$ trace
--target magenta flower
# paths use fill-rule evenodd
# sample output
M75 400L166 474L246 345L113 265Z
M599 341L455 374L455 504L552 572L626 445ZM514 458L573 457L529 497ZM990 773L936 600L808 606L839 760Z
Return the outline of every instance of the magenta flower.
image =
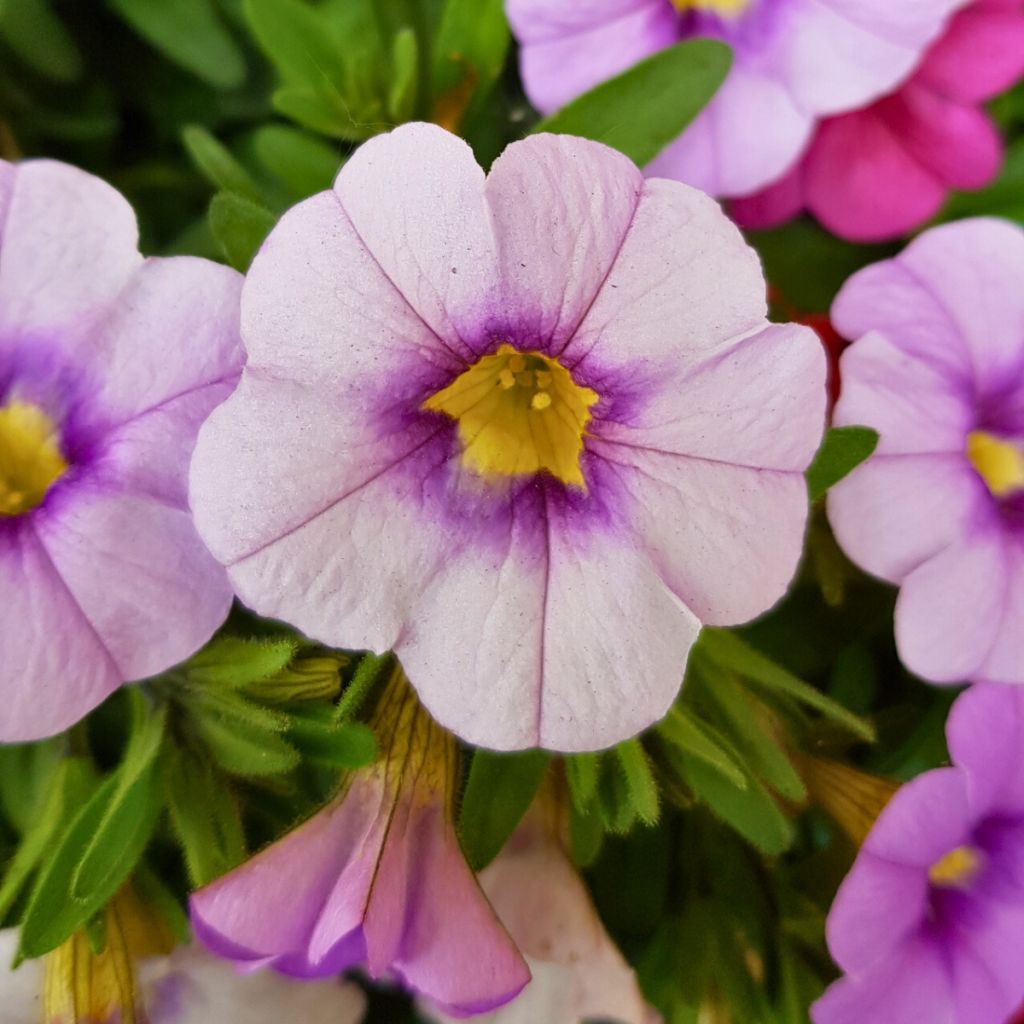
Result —
M639 731L662 715L679 689L683 666L701 623L739 623L764 611L784 593L800 556L807 506L803 472L821 437L825 399L823 353L809 328L767 324L764 281L756 257L712 200L676 182L645 181L632 162L604 146L571 137L537 136L509 147L486 179L465 143L433 126L410 125L366 143L341 171L333 191L314 196L286 214L255 260L243 293L243 332L251 360L238 390L204 427L193 464L192 496L202 534L230 570L239 596L261 614L282 618L329 645L396 650L427 708L443 725L475 743L503 749L539 745L572 751L607 746Z
M896 638L902 659L913 672L938 683L967 679L1024 684L1024 462L1024 230L1003 221L976 218L933 229L914 241L898 258L865 268L847 283L833 307L833 321L842 335L858 339L841 358L843 390L835 411L836 424L866 424L881 433L877 452L830 492L828 512L837 539L850 558L869 572L902 587L896 607Z
M460 850L451 815L457 752L452 738L433 724L400 677L382 696L375 723L384 755L376 765L353 774L343 793L323 811L237 869L193 895L190 908L196 936L214 953L255 967L268 966L299 977L329 976L363 961L374 978L390 973L455 1016L485 1012L514 998L529 980L529 969L483 895Z
M936 215L951 191L977 189L990 183L1002 165L1003 147L997 128L985 112L983 102L1011 87L1024 73L1024 6L1020 0L977 0L953 18L943 36L931 47L916 74L897 91L863 109L823 121L798 165L789 174L760 193L734 202L730 211L742 226L755 229L778 225L808 208L831 232L851 240L864 242L899 237Z
M186 658L207 640L224 619L232 599L228 579L195 533L186 498L187 469L199 424L236 383L243 357L237 330L241 276L226 267L193 258L143 259L138 252L136 220L127 202L104 182L65 164L37 160L16 166L0 161L0 571L4 596L0 603L0 741L26 740L58 732L78 720L122 683L153 675Z
M521 46L521 70L527 94L538 109L548 112L657 51L689 37L712 37L724 40L734 51L734 66L720 92L688 129L651 164L649 173L684 181L714 195L744 196L776 180L795 163L819 118L861 107L891 90L913 70L926 46L939 35L949 14L966 0L506 0L508 15Z
M832 955L846 974L812 1007L813 1024L940 1024L1003 1024L1024 1001L1024 795L1020 753L1024 745L1024 691L1008 686L976 685L958 699L946 729L955 766L928 772L903 787L885 808L838 893L829 916L827 934Z

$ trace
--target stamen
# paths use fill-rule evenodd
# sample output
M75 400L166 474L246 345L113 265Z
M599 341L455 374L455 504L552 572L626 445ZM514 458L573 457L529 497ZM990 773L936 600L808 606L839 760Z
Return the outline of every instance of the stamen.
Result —
M678 12L683 13L695 10L701 10L730 17L734 17L744 12L753 0L669 0Z
M55 423L39 408L27 402L13 401L0 409L0 517L12 517L20 515L41 504L50 488L69 468L63 456Z
M973 847L966 845L955 848L946 854L929 869L929 881L938 888L967 889L975 879L983 866L983 856L980 851Z
M966 454L973 467L979 474L995 497L1004 498L1024 489L1024 452L1016 445L984 431L972 431L967 438Z
M533 409L540 411L546 409L551 406L552 402L551 395L545 392L538 391L533 397L531 403Z

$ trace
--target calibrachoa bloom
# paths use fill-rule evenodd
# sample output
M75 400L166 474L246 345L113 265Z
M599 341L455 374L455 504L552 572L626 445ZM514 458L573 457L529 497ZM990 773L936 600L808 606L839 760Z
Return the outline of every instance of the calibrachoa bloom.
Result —
M940 33L948 16L963 0L506 0L508 15L521 46L521 71L528 96L540 110L548 112L651 54L684 39L703 36L721 39L733 48L734 64L722 89L675 143L671 144L648 169L651 173L685 181L715 195L734 196L749 194L778 178L796 162L818 118L860 107L887 92L912 71L925 47Z
M460 850L451 816L457 753L453 739L429 718L398 671L382 697L374 721L383 757L373 767L354 773L343 792L327 808L239 868L194 894L191 905L195 934L212 951L246 965L271 966L284 973L307 977L332 975L363 961L373 978L391 973L456 1016L485 1012L514 998L529 980L529 970L483 895Z
M683 184L644 178L626 157L591 141L543 134L510 146L486 178L465 143L431 125L410 125L364 144L342 170L333 188L287 212L255 260L243 293L243 333L250 360L238 390L203 428L193 464L192 496L201 533L229 569L240 597L260 613L287 620L328 645L396 650L426 706L441 723L474 743L505 749L536 745L567 750L601 747L632 735L662 715L679 688L684 661L702 623L727 624L750 620L783 595L799 559L807 509L803 472L818 443L824 418L824 357L809 328L767 324L764 283L756 256L713 201Z
M1024 812L1024 774L1020 755L1024 742L1024 691L1012 686L976 685L958 699L946 728L954 766L925 773L902 788L882 813L837 896L828 920L828 942L835 960L848 975L833 986L811 1011L815 1024L913 1024L1004 1024L1024 1000Z
M0 608L0 741L26 740L54 733L72 724L123 682L153 675L182 660L205 642L224 619L232 599L228 579L195 533L186 498L187 467L199 424L237 381L242 358L238 335L239 274L225 267L194 258L145 259L138 253L136 220L127 202L106 183L67 165L42 160L16 165L0 162L0 565L3 593Z
M997 176L1004 150L998 131L981 104L1012 86L1024 72L1024 4L1019 0L978 0L953 18L944 34L931 48L916 73L898 91L861 110L825 120L818 127L798 166L760 194L736 201L731 207L732 215L746 228L768 227L786 221L806 207L833 233L858 242L899 237L936 214L951 191L981 188Z
M902 659L913 672L939 683L968 678L1024 684L1024 408L1024 230L1005 222L980 218L933 229L916 240L896 259L870 266L851 278L838 297L831 316L839 332L857 340L842 358L843 391L834 413L837 425L866 424L881 434L877 453L831 491L827 510L836 536L846 553L867 571L902 586L896 608L896 638Z
M513 1002L480 1019L482 1024L574 1024L586 1020L613 1020L622 1024L656 1024L661 1018L643 1000L634 973L605 931L584 883L566 855L549 807L536 805L499 855L480 875L481 885L529 965L533 980Z

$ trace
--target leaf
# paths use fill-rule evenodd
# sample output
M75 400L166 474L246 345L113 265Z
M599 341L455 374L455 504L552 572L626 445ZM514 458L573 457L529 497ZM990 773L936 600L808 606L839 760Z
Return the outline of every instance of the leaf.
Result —
M107 0L110 4L139 34L171 60L211 85L223 89L233 89L243 84L246 74L246 66L241 50L218 16L211 0Z
M660 805L658 785L650 761L639 740L634 738L618 745L614 749L614 753L622 770L627 786L628 798L638 819L645 824L652 825L659 819Z
M379 656L368 652L359 661L352 678L342 695L335 710L335 717L338 722L347 722L355 717L375 688L386 678L390 678L393 673L400 670L394 655L388 653Z
M784 694L812 708L846 728L849 732L866 741L874 742L875 734L872 726L762 654L733 632L719 629L704 628L696 651L698 658L707 658L717 664L730 669L767 691Z
M85 849L72 877L71 895L74 900L87 903L96 900L96 894L111 894L131 871L145 847L162 805L157 796L154 768L163 740L166 722L166 706L151 711L139 690L129 689L133 718L133 729L123 760L113 778L115 784L94 836ZM96 905L102 905L108 896L103 895Z
M574 804L570 804L569 830L570 834L570 850L574 863L581 868L589 867L595 862L602 848L605 832L603 824L596 813L582 814Z
M286 668L295 656L299 648L298 641L290 637L278 639L249 639L232 636L218 636L188 662L187 673L190 681L203 686L238 688L267 679Z
M690 754L704 761L735 786L742 789L747 785L745 772L729 747L728 741L718 735L714 728L700 719L687 707L677 705L671 709L665 719L656 726L657 735L677 751Z
M310 707L291 711L287 738L299 751L303 758L325 767L342 770L353 770L373 763L377 756L377 742L373 730L359 722L338 722L333 708L327 707Z
M482 870L498 854L521 820L537 792L550 761L550 755L540 749L511 754L505 754L479 749L474 753L459 815L459 834L468 863L474 871Z
M535 126L533 131L572 134L596 140L616 148L641 166L649 162L680 134L708 103L727 76L731 65L731 50L718 40L698 39L683 42L657 53L583 95Z
M410 120L414 114L417 96L419 55L419 45L414 31L409 27L398 32L393 40L391 82L388 94L388 112L395 121L401 122Z
M221 143L203 126L194 124L185 127L182 131L182 140L189 155L196 167L211 184L225 191L239 195L258 203L263 203L259 188L246 170L226 147Z
M829 429L811 465L806 472L810 500L814 502L823 497L827 491L873 454L878 444L879 436L875 430L862 426L846 426Z
M268 209L240 196L224 191L214 196L211 202L208 215L211 231L231 265L242 272L247 270L258 250L276 222L275 216Z
M584 753L565 757L565 764L571 799L575 807L583 814L587 813L597 793L601 761L601 755L596 753Z
M0 745L0 807L17 832L24 833L35 826L41 804L47 797L61 764L66 743L61 737L43 741L9 746Z
M80 78L83 68L82 59L74 40L62 22L54 13L48 0L8 0L0 5L0 37L25 64L41 75L59 82L70 82Z
M280 735L287 729L289 721L287 716L256 705L232 691L205 690L200 692L190 706L197 730L217 762L229 773L256 777L287 773L299 765L300 757L297 750Z
M257 43L275 67L284 82L290 85L306 87L315 92L337 88L343 80L343 67L340 47L328 19L310 5L299 0L245 0L244 9L246 19Z
M226 781L204 756L187 753L177 747L171 747L164 766L163 785L172 825L182 847L191 884L197 888L227 872L244 860L246 853L244 832L237 802Z
M287 186L297 200L330 188L342 162L342 157L335 147L307 132L285 125L267 124L258 129L253 138L253 144L257 157L264 167Z

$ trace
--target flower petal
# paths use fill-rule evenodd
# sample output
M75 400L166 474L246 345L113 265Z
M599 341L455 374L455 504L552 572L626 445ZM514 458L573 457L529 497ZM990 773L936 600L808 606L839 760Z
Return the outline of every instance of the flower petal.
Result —
M101 179L65 164L47 160L26 162L6 171L0 181L0 209L7 209L2 231L3 257L0 266L0 333L6 341L18 335L49 335L71 347L88 338L108 314L108 307L143 261L137 249L138 234L135 216L127 200ZM12 167L0 161L0 169Z

